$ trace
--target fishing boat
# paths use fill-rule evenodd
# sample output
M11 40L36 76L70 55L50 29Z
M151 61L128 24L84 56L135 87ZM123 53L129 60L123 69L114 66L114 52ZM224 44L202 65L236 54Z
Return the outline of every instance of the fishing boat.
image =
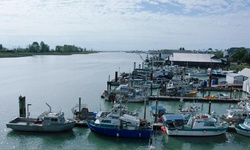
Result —
M150 88L155 89L156 89L160 88L161 84L155 83L153 81L149 80L150 81L146 81L143 85L143 87L145 87L149 89L152 89Z
M163 125L162 130L165 130L168 135L171 136L199 136L203 137L208 136L214 136L223 134L227 131L228 127L228 125L227 124L223 124L220 122L215 118L210 115L205 114L201 115L198 115L191 117L190 118L186 124L186 121L182 114L177 114L171 115L168 114L163 116L164 123L164 127Z
M227 73L228 72L225 72L220 69L216 70L211 70L211 74L212 76L221 77L226 77Z
M242 123L235 125L235 129L237 133L242 135L249 136L250 136L250 118L246 118L243 123Z
M220 99L229 99L229 96L225 93L220 93L216 95L218 96L217 97Z
M150 109L149 107L151 117L157 117L158 120L162 120L160 119L162 116L163 115L166 113L166 109L165 106L161 105L156 105L158 106L152 105L151 104Z
M194 104L192 105L194 106L190 106L186 108L185 107L184 109L182 105L179 105L178 112L179 114L183 115L186 120L188 121L190 117L195 115L199 113L200 113L200 107L199 107Z
M49 108L49 111L46 111L44 112L36 118L29 117L29 111L27 117L18 117L12 120L8 123L6 124L7 128L10 128L17 131L21 131L40 132L60 132L68 130L70 130L74 127L75 123L75 121L65 119L64 114L63 112L57 112L59 113L53 112L51 111L51 107L46 103L46 104ZM32 104L28 104L27 107L28 107Z
M242 108L228 108L230 109L226 109L226 113L221 115L220 114L220 119L225 122L226 122L231 125L234 125L239 123L243 123L245 119L249 113L249 112Z
M147 91L148 93L147 89L143 88L136 88L130 87L126 85L121 85L113 91L111 93L106 100L111 102L118 101L122 100L122 102L137 103L143 102L148 100Z
M79 99L79 104L76 104L71 110L73 114L73 118L76 122L75 126L86 126L87 128L86 120L95 120L96 114L96 112L90 112L87 106L87 104L81 104L81 99Z
M96 119L94 122L93 120L87 121L87 124L91 131L101 134L109 136L120 137L124 137L145 138L149 138L153 130L149 123L144 119L142 119L137 116L125 113L118 113L122 111L114 108L113 111L109 112L105 111L101 111L97 113ZM121 109L121 107L118 108Z
M243 123L247 116L249 116L250 112L249 104L248 100L243 100L239 102L238 101L238 105L233 107L231 107L227 109L226 108L226 113L223 114L219 116L222 121L226 122L231 125L235 125L238 124Z
M190 91L186 91L186 93L182 96L187 97L196 97L196 95L198 91L196 90L188 90Z

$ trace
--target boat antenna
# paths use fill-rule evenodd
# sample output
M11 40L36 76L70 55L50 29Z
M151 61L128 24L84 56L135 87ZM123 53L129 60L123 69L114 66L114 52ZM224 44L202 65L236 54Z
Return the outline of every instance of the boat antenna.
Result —
M102 110L101 106L101 102L100 105L100 112Z
M49 108L49 112L51 112L51 107L47 102L46 104Z

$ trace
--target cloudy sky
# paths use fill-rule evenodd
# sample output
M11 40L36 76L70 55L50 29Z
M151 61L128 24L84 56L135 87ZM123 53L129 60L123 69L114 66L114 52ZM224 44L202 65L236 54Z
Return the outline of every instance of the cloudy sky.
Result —
M162 49L177 49L181 47L192 50L206 49L210 48L217 49L225 49L239 46L250 47L250 0L0 0L0 44L8 48L25 47L35 41L39 42L43 41L50 46L53 50L56 45L65 45L63 44L75 45L84 48L98 50L139 50Z

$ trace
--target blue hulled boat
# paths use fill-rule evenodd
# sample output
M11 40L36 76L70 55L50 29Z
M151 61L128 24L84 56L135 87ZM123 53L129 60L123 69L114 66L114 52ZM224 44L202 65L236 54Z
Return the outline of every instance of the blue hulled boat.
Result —
M121 137L128 137L143 138L149 138L153 130L151 126L149 125L145 119L141 119L137 116L135 116L128 114L115 113L102 111L98 113L95 121L87 121L87 124L91 131L101 134L110 136ZM117 112L119 112L118 109Z

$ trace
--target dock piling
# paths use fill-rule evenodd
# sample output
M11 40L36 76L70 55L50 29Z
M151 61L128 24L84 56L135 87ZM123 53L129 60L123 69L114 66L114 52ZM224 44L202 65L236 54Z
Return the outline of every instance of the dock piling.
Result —
M156 104L155 108L156 106L155 111L154 121L156 124L157 120L158 112L157 114L158 110L158 101L156 99Z
M208 113L210 116L211 112L211 101L209 101L209 106Z
M20 94L19 99L19 116L22 117L26 117L26 103L25 100L26 102L25 98L26 100L25 96L21 96Z
M79 114L81 111L81 97L79 97Z

